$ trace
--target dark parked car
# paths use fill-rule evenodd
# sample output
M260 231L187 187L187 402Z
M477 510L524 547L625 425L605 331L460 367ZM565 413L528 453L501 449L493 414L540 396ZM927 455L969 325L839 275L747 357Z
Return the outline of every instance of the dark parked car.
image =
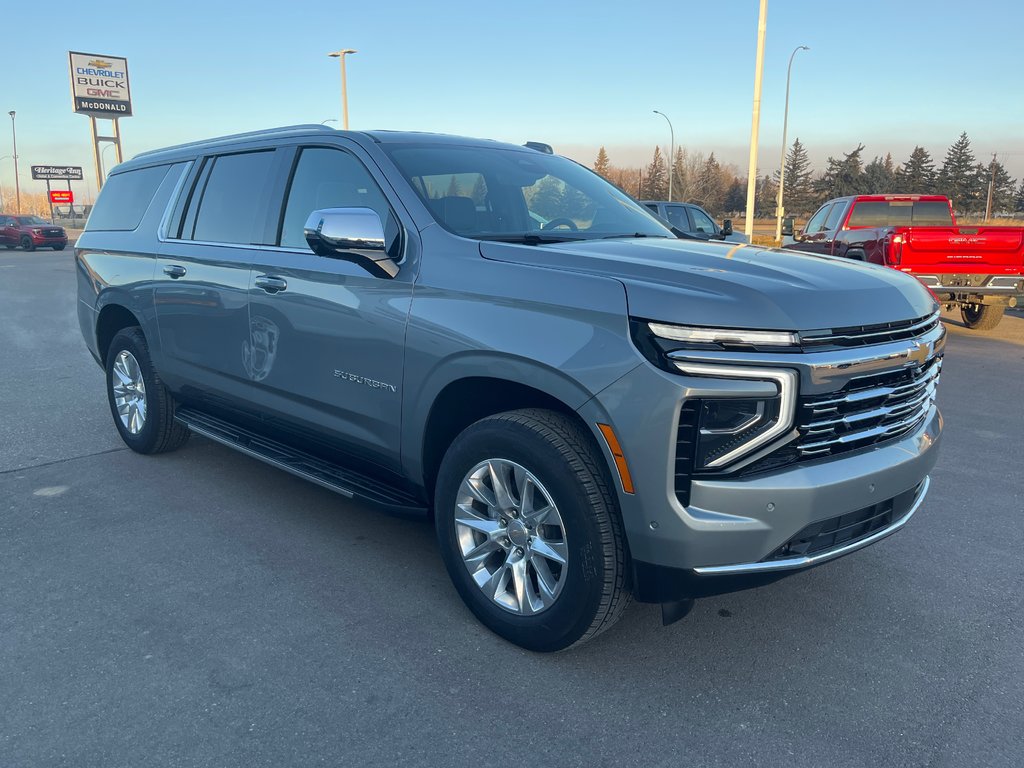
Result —
M731 220L726 219L720 228L701 206L691 203L686 203L648 200L642 202L647 208L677 229L695 238L706 240L722 240L731 242L748 243L749 241L745 234L734 232Z
M55 250L62 250L67 246L68 240L66 232L63 227L57 226L37 216L29 215L0 215L0 243L10 249L20 247L30 251L40 247L49 247Z
M148 455L180 448L192 431L364 503L433 519L440 553L456 590L484 625L523 647L552 652L593 638L617 621L631 596L663 605L664 620L679 619L699 597L769 582L853 552L901 529L922 505L940 439L941 419L934 402L945 336L936 304L921 283L894 270L773 249L739 248L675 237L653 214L596 174L563 157L492 141L404 132L341 132L320 126L299 126L201 142L143 154L113 169L76 247L79 322L88 348L104 370L113 423L129 448ZM401 550L380 540L379 596L404 587ZM568 192L555 218L537 214L554 189ZM131 492L132 478L110 477L118 493ZM177 493L195 493L184 477Z

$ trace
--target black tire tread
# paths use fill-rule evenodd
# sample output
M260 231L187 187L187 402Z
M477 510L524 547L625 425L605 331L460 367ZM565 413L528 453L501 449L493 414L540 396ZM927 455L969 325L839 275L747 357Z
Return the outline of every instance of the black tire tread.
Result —
M609 489L602 458L592 439L577 422L559 412L537 408L527 408L502 413L482 419L479 423L496 422L515 423L534 431L557 449L581 483L595 512L602 545L601 549L605 562L601 601L590 626L576 641L561 651L567 651L589 641L608 629L617 622L631 601L631 593L626 584L627 572L627 556L624 533L617 502Z
M125 345L117 343L120 338L128 338L143 354L143 359L137 360L153 383L152 391L147 393L148 418L155 418L156 434L151 447L140 452L148 454L156 454L176 450L186 443L191 434L189 428L175 419L175 404L172 396L160 377L150 357L146 337L138 325L120 330L114 337L108 350L108 369L111 356L116 354Z
M1005 312L1005 306L987 305L981 305L977 320L969 320L966 311L966 307L961 307L961 316L966 327L972 330L993 330L1001 321Z

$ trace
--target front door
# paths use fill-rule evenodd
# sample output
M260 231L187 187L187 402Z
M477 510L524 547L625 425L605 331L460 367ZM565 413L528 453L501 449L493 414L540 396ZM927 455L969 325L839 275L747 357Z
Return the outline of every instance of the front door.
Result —
M393 470L398 470L405 332L415 275L414 265L406 260L395 279L377 278L352 262L315 255L306 244L303 225L315 209L365 207L376 211L385 225L392 259L401 260L405 228L358 153L334 146L308 146L295 149L291 181L283 202L283 213L274 245L255 252L249 286L251 380L256 386L255 396L265 413L295 433L349 448L363 458Z

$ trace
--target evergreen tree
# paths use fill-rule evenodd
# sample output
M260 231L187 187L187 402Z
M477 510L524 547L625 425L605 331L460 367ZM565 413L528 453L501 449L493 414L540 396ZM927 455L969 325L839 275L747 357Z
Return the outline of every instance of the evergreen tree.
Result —
M895 191L895 175L890 154L884 159L876 156L864 169L864 189L866 193L873 194L890 193Z
M985 178L983 184L986 208L990 184L992 197L992 213L1013 211L1015 206L1015 182L1003 166L994 156L988 166L984 171Z
M665 163L659 147L656 146L651 164L647 167L643 185L645 199L662 200L667 199L667 173Z
M564 215L563 208L563 183L552 176L547 176L541 180L533 191L528 203L530 210L546 219L550 220Z
M804 146L797 137L787 153L785 163L785 185L783 205L788 215L795 215L808 213L814 204L813 174L810 161Z
M700 169L697 182L698 196L695 200L711 213L716 214L720 213L723 209L726 192L726 180L723 176L720 165L712 152Z
M610 162L604 146L601 146L594 164L593 170L604 178L609 179L610 177Z
M741 179L734 177L729 185L725 196L723 208L725 212L732 213L738 213L744 210L746 202L746 185Z
M838 160L832 157L828 157L828 164L824 173L815 183L815 189L826 198L840 197L848 195L859 194L865 189L865 180L861 154L864 149L864 144L859 144L857 148L851 152L845 154L843 160Z
M769 217L775 214L777 200L778 184L776 179L773 179L771 175L767 174L757 180L755 192L755 210L754 215L757 217Z
M470 196L473 200L475 205L482 206L485 204L487 193L487 189L486 182L483 175L479 175L474 185Z
M1016 194L1014 209L1015 212L1020 212L1024 213L1024 178L1022 178L1021 182Z
M684 200L689 180L686 165L686 154L682 147L676 147L671 170L673 182L673 195L676 200Z
M979 195L979 182L976 157L970 147L970 140L964 131L959 138L948 150L937 180L937 192L951 198L955 209L962 210L975 209Z
M928 194L934 192L936 180L935 168L929 153L922 147L916 145L909 158L897 172L896 179L901 193Z
M446 196L452 197L457 196L461 196L461 189L457 179L454 173L451 177L449 185L446 194Z

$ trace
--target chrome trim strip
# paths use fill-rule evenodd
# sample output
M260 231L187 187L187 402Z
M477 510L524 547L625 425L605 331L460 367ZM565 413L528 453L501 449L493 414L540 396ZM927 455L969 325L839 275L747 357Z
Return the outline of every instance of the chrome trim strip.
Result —
M779 386L780 409L776 424L758 436L709 463L707 468L714 468L723 466L786 434L793 425L795 416L798 373L790 369L738 367L693 364L685 362L674 361L675 367L684 374L709 377L766 380L775 382Z
M877 337L890 336L894 334L912 334L908 338L931 329L936 324L940 321L940 313L937 311L917 323L907 326L874 331L867 331L860 333L849 334L811 335L800 334L801 342L810 342L814 344L826 343L838 340L861 340L866 342L861 346L868 346L872 345L867 340Z
M175 185L158 227L157 237L159 242L164 242L165 240L171 216L184 186L194 161L187 161Z
M848 544L836 549L814 555L775 561L718 566L701 567L693 569L698 575L738 575L769 572L807 567L828 561L853 552L876 542L894 533L903 527L917 511L924 499L930 486L930 478L926 476L922 484L920 492L906 514L888 527L879 531L864 539Z

